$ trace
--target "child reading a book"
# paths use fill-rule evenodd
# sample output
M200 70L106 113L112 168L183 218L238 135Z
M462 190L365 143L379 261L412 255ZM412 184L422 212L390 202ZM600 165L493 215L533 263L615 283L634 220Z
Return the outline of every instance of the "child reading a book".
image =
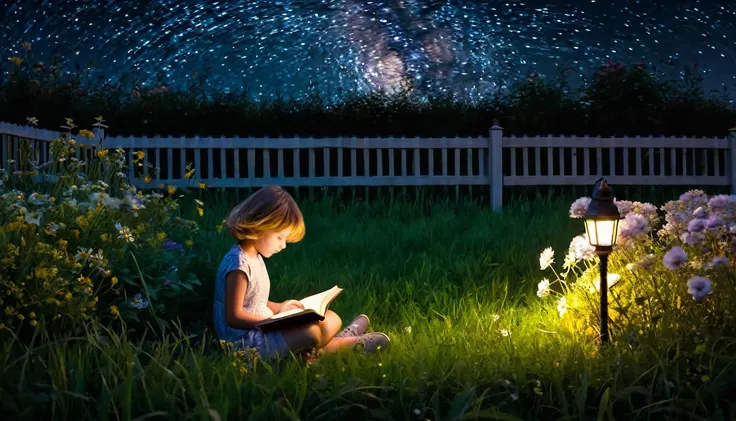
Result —
M214 328L219 339L231 342L238 348L253 348L263 357L284 357L306 351L335 352L341 348L360 347L368 354L389 346L389 337L382 333L364 333L369 323L368 316L360 315L348 326L338 333L342 323L340 317L325 307L342 289L327 290L322 298L320 316L314 321L281 325L276 324L280 313L286 318L304 309L306 300L269 301L270 281L263 258L268 258L285 249L286 244L300 241L305 236L305 226L301 212L294 200L284 189L274 186L260 189L234 208L226 219L225 225L237 242L224 256L217 270L213 311Z

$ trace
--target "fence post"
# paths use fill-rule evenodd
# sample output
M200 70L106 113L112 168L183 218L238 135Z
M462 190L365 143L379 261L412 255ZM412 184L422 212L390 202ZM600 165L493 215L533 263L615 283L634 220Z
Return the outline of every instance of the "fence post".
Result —
M730 186L731 194L736 194L736 131L729 133L729 158L730 182Z
M489 145L488 152L490 193L491 199L491 206L494 211L502 212L503 204L503 171L502 164L503 150L502 146L503 128L499 126L497 121L494 121L494 125L489 129Z

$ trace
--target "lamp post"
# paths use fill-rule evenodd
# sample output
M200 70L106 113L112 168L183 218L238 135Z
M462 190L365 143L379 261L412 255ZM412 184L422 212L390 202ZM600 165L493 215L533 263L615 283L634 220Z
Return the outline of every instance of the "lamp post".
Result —
M589 242L595 249L600 261L599 265L600 269L600 321L601 343L609 342L608 319L608 287L607 283L608 261L608 256L612 251L617 239L619 222L622 218L613 200L612 191L606 180L599 178L595 184L593 194L585 215L585 227Z

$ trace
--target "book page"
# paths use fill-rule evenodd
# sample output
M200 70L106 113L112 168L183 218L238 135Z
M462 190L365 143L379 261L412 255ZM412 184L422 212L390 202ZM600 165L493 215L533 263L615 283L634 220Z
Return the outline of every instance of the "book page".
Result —
M297 308L278 313L271 317L271 319L277 319L300 313L306 310L312 310L323 316L326 309L326 304L342 290L339 287L335 286L334 287L326 291L303 298L300 302L304 306L304 310Z
M336 286L321 293L317 294L304 298L300 301L305 309L311 309L323 316L326 310L326 305L330 300L336 296L340 289Z
M290 315L299 313L305 311L299 308L295 308L293 309L278 313L272 316L271 319L276 319L285 317Z

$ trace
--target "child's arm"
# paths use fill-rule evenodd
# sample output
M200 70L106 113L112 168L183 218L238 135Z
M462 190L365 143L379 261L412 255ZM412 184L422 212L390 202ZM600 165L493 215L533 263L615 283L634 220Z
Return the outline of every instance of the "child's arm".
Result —
M267 317L261 316L243 311L242 308L248 284L248 280L246 274L238 269L229 273L226 278L225 316L226 322L230 327L238 329L254 329L259 321L267 319Z

